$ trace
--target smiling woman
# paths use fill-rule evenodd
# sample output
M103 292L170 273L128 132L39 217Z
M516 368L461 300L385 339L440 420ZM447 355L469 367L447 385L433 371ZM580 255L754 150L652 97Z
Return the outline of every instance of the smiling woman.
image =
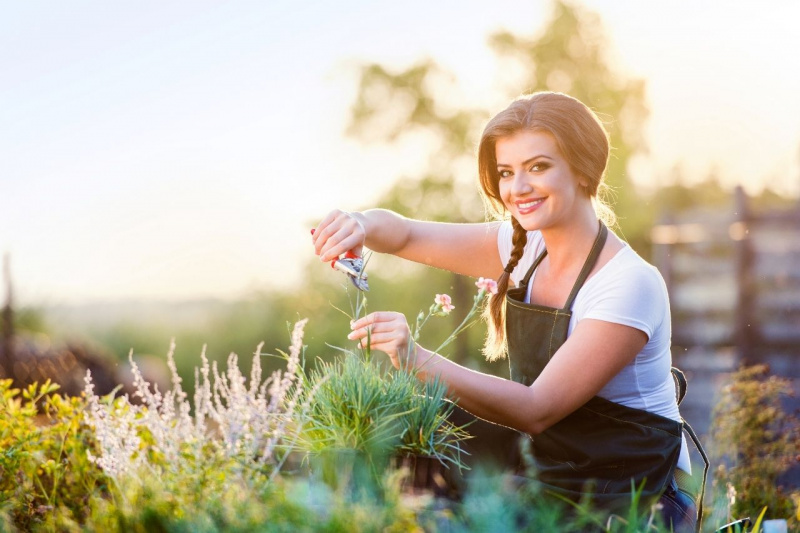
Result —
M641 490L642 501L659 503L664 524L678 531L694 530L698 522L697 495L688 482L691 469L671 371L669 305L665 285L659 273L604 225L610 214L598 199L610 151L608 136L595 114L581 102L562 93L543 92L520 98L488 122L479 146L478 161L481 186L490 210L505 221L480 224L448 224L411 220L381 209L357 213L333 211L322 220L313 236L316 252L324 262L348 252L360 253L362 247L475 277L499 278L497 290L485 312L490 324L485 353L490 360L509 355L510 380L471 371L417 345L402 313L376 312L353 322L350 338L388 354L396 368L415 367L421 379L441 379L460 408L458 417L473 418L473 458L493 461L521 473L517 447L521 438L530 442L539 481L551 491L578 502L588 496L597 503L613 508L630 503L632 485Z

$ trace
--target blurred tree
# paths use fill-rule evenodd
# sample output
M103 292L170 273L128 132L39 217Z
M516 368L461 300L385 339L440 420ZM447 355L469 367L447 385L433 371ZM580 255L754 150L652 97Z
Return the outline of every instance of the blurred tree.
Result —
M472 186L462 186L464 177L454 175L460 164L467 160L475 169L474 154L482 124L491 114L485 110L452 108L450 91L441 96L437 92L444 76L441 68L428 58L399 72L392 72L380 64L368 64L361 67L358 95L353 106L348 133L365 142L396 143L405 135L422 134L433 141L427 172L418 178L403 177L383 196L378 205L415 218L456 222L481 221L484 217L475 171L470 177ZM564 91L580 99L604 116L615 117L608 124L614 149L609 167L608 180L618 198L616 206L624 233L633 246L643 247L651 221L649 210L638 209L638 199L626 175L627 163L631 156L644 150L642 130L647 111L644 101L644 83L640 80L630 80L612 71L603 52L607 45L596 16L569 4L556 0L553 15L542 34L532 39L501 32L491 37L490 42L501 55L512 56L521 63L525 78L511 90L513 94L543 90ZM452 276L449 283L456 307L453 318L454 325L458 323L471 305L472 283L459 276ZM454 359L463 362L478 355L481 340L463 336L456 345ZM414 280L406 279L402 283L429 287L428 294L435 293L444 281L440 275L414 271Z
M361 67L358 96L352 110L349 134L364 141L392 143L404 135L424 134L436 143L428 158L428 172L419 178L400 178L375 206L390 209L404 215L427 220L459 222L474 222L483 220L484 214L476 180L472 180L472 186L458 186L459 180L454 174L460 160L472 156L478 129L488 113L471 109L448 110L434 96L436 81L442 74L441 69L428 59L396 74L375 63ZM451 321L453 329L461 322L471 306L474 287L470 281L460 276L438 272L431 273L412 270L416 275L414 280L406 279L403 283L425 288L429 295L423 295L419 307L426 308L425 301L448 285L455 306ZM462 335L456 341L452 358L462 363L467 361L480 345L480 340L470 343L470 335ZM393 309L397 308L397 302L389 302ZM412 311L408 318L415 316L418 311Z
M609 131L612 150L606 177L611 193L606 200L615 209L622 234L635 249L646 254L649 250L648 233L652 220L652 211L641 208L642 198L631 182L628 172L628 164L632 157L646 153L647 147L644 138L644 125L648 115L644 80L632 78L615 71L612 67L606 52L610 47L598 15L561 0L554 0L551 18L540 34L532 38L517 36L507 32L499 32L491 37L490 43L501 56L517 61L522 73L522 79L509 88L510 95L546 90L566 93L582 101L596 112Z
M661 186L644 203L654 206L652 210L657 218L656 222L671 218L676 215L703 210L725 213L731 213L734 208L734 198L733 189L724 185L717 169L713 167L703 179L694 183L688 183L683 171L679 164L670 171L672 184ZM780 194L769 188L765 188L755 195L749 195L749 205L758 210L778 210L789 209L796 205L797 200Z

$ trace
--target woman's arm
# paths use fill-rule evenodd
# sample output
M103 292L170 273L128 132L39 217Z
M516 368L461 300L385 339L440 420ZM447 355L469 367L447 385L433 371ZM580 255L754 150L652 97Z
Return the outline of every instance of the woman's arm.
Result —
M503 268L499 256L497 242L500 222L468 224L440 223L409 219L391 211L380 209L372 209L367 211L350 213L338 210L329 213L316 228L313 238L316 252L322 261L330 261L351 250L359 254L363 245L377 252L386 253L431 266L474 277L497 277Z
M647 335L638 329L601 320L587 319L580 321L566 342L556 353L537 380L529 387L507 380L471 370L413 344L405 317L398 313L374 313L355 322L349 338L366 343L366 327L371 329L371 348L387 352L396 368L412 365L418 369L420 379L426 379L438 375L447 385L450 393L461 407L481 418L531 434L540 433L580 407L595 395L638 354L647 342Z

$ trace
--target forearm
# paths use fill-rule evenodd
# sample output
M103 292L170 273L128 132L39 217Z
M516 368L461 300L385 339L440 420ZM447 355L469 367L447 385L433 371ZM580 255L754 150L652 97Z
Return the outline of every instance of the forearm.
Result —
M438 376L447 386L449 396L462 408L483 419L531 434L536 434L544 429L541 414L537 411L532 389L515 382L468 369L418 346L414 364L418 372L417 377L422 380L432 379Z
M409 240L410 228L410 220L395 212L384 209L372 209L362 212L353 212L352 215L364 226L365 236L365 247L380 253L384 253L396 255L405 248Z
M396 213L381 209L373 209L352 215L364 227L365 237L364 245L377 252L386 253L419 263L474 277L496 278L504 267L500 262L497 247L497 234L500 222L482 223L451 223L424 221L406 218Z

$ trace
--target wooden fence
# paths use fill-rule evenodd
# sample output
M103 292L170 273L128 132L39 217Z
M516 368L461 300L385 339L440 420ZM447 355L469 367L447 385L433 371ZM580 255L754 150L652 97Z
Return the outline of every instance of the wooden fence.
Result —
M699 348L710 352L732 347L738 363L768 362L775 373L800 378L800 207L783 211L758 212L752 209L744 192L739 187L736 191L732 209L728 212L700 212L684 214L680 219L666 219L652 230L654 261L664 276L669 290L673 317L673 344L678 351Z

